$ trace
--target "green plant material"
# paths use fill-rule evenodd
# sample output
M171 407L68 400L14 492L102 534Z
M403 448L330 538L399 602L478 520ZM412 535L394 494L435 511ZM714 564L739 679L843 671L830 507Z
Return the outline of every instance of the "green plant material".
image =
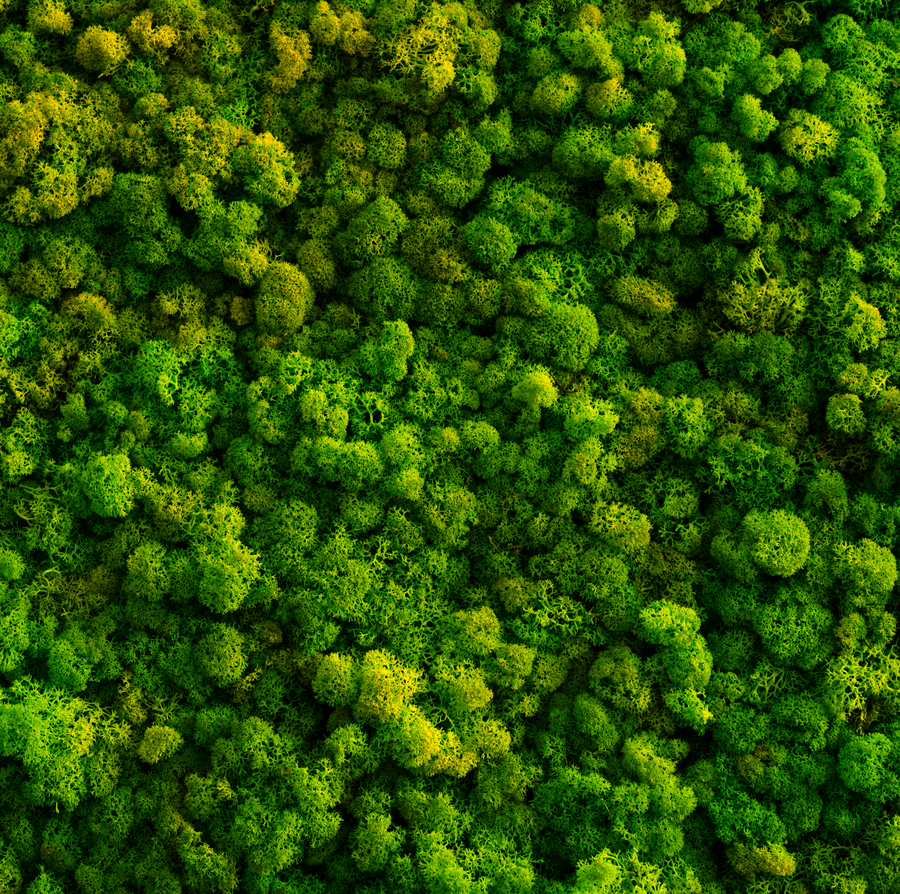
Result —
M156 0L143 10L69 0L0 0L0 824L0 891L331 892L775 894L900 891L897 609L900 228L895 223L900 194L899 30L889 4L852 0L843 8L686 0L667 9L571 0L411 0L230 4Z

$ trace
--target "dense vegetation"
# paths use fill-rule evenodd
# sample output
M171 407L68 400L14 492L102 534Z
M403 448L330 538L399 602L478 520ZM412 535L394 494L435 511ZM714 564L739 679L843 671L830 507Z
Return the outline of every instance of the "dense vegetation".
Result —
M288 0L0 0L0 893L329 894L895 894L900 888L900 658L896 655L897 552L900 531L900 8L895 0L759 3L750 0L300 1Z

